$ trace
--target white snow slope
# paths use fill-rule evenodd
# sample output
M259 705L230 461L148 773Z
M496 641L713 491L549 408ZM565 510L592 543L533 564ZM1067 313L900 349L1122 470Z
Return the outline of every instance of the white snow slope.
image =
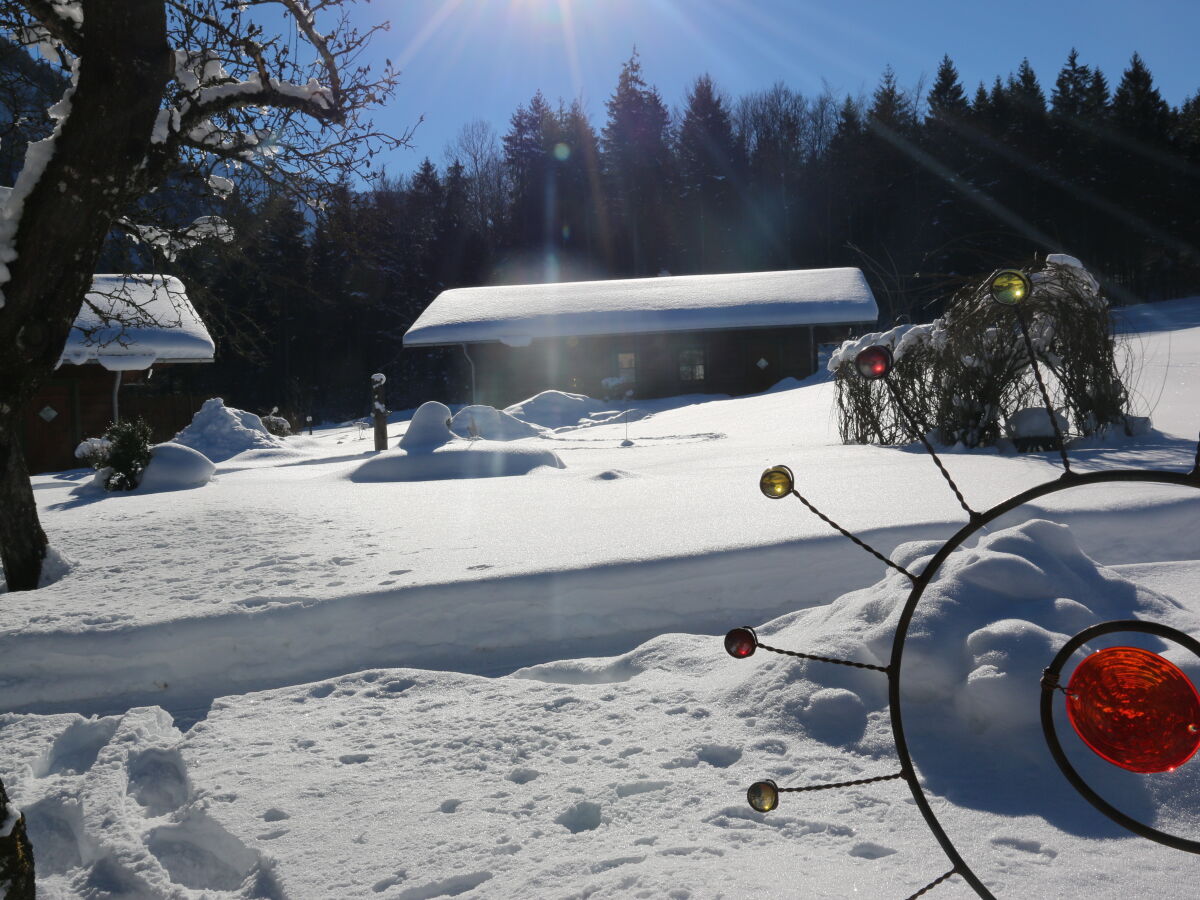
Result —
M901 781L793 795L767 816L745 805L745 787L764 777L792 787L895 773L884 675L762 653L735 662L720 647L726 629L748 623L772 646L884 664L907 583L796 503L762 498L756 480L767 464L788 463L803 494L826 514L913 569L965 519L930 460L913 448L844 447L837 443L830 383L818 380L752 398L639 402L640 420L602 424L511 440L505 446L555 453L566 465L514 477L362 483L349 476L376 455L355 428L335 428L231 456L202 490L103 495L75 490L90 474L79 470L33 479L51 543L68 561L62 579L38 591L0 596L0 778L26 814L38 864L40 896L222 898L908 897L950 867ZM1088 623L1144 617L1200 635L1200 552L1196 498L1180 487L1120 485L1061 494L1012 514L946 563L914 619L905 667L904 716L915 762L940 820L996 897L1194 897L1200 861L1130 834L1092 810L1058 774L1037 730L1038 677L1058 646ZM1140 395L1153 410L1153 434L1072 451L1080 471L1143 465L1186 471L1194 463L1200 298L1127 312ZM1066 740L1074 763L1118 805L1163 830L1200 837L1200 761L1155 777L1124 774ZM1007 455L992 451L943 455L969 502L979 510L1058 474L1056 454ZM1200 681L1200 661L1169 647L1166 654ZM957 876L932 896L973 896Z

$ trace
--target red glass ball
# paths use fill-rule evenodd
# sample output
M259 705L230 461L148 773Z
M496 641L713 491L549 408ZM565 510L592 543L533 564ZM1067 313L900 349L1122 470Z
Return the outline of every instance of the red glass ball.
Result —
M893 357L891 352L887 347L876 345L865 349L858 354L855 359L856 368L862 377L869 380L875 380L886 376L890 371L893 365Z
M735 658L742 659L753 655L758 645L756 635L752 629L743 627L733 629L726 635L724 643L726 651Z
M1067 687L1067 711L1073 728L1088 747L1112 764L1136 773L1170 772L1189 760L1200 748L1200 697L1191 681L1179 668L1158 654L1132 647L1114 647L1094 652L1076 667Z

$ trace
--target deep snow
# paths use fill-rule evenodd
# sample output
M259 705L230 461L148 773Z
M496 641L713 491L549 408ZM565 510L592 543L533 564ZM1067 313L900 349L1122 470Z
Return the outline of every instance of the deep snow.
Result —
M790 464L805 495L826 513L913 568L962 523L962 513L929 460L915 450L838 446L829 383L818 379L751 398L639 402L646 416L626 426L620 419L504 442L558 454L565 469L538 468L522 477L362 484L349 479L366 461L384 459L350 426L244 451L218 464L215 481L194 491L79 496L83 471L34 478L51 541L75 565L46 589L0 598L0 710L0 776L29 818L44 896L291 897L906 897L949 867L900 781L792 796L766 817L748 809L744 788L764 776L792 786L890 774L896 766L881 674L759 654L741 662L724 655L718 634L749 623L772 645L869 662L884 662L907 583L791 501L766 501L755 485L766 464ZM1191 898L1200 869L1194 857L1132 837L1091 810L1058 775L1036 732L1037 680L1057 645L1093 620L1145 616L1199 634L1200 552L1195 499L1179 488L1124 485L1068 493L1009 517L947 563L915 620L906 667L906 717L914 758L943 822L975 869L1000 897L1125 897L1132 891ZM1200 363L1200 300L1126 312L1156 432L1072 453L1076 469L1192 466L1198 417L1191 374ZM1129 776L1076 749L1074 762L1125 807L1173 831L1198 835L1200 763L1164 776ZM1056 475L1055 454L947 453L944 461L976 509ZM955 878L933 896L971 896ZM1167 653L1199 679L1198 661ZM391 443L408 428L396 415Z

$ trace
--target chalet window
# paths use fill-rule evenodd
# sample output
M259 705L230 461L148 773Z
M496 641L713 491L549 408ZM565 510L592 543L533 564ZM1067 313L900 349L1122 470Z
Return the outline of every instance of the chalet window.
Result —
M632 352L623 352L617 354L617 376L620 383L625 383L632 384L636 382L636 376L637 362L636 353Z
M689 348L681 351L679 355L679 377L682 382L701 382L705 380L705 354L703 349L695 348Z

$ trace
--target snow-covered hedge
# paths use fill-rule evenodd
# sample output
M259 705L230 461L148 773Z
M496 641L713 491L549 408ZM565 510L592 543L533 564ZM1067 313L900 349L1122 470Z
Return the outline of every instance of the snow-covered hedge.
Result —
M837 375L839 426L844 443L907 444L930 432L944 445L989 446L1006 435L1006 425L1020 409L1044 408L1014 311L993 303L986 293L986 279L969 285L954 297L944 317L924 325L905 325L845 342L831 357L827 368ZM1116 362L1114 337L1108 306L1094 277L1073 257L1057 254L1048 256L1043 267L1030 273L1034 291L1022 304L1033 347L1056 411L1065 417L1072 435L1092 435L1115 426L1126 427L1127 393ZM864 348L878 344L891 348L896 362L890 381L912 418L906 417L893 401L884 382L859 379L854 371L854 357Z

